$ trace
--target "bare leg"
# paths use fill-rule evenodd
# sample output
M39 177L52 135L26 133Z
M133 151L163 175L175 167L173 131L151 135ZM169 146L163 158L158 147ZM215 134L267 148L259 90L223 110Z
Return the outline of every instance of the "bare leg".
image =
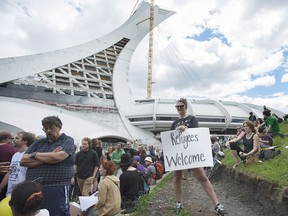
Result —
M183 170L182 173L182 180L186 180L187 178L187 170Z
M208 178L207 177L203 168L195 168L193 169L192 170L193 174L195 177L199 182L206 193L211 200L215 207L218 203L219 203L216 195L212 185Z
M177 202L179 202L179 200L182 204L183 203L182 190L182 186L181 182L182 178L182 170L177 170L179 171L174 171L173 173L174 177L173 182L176 198Z

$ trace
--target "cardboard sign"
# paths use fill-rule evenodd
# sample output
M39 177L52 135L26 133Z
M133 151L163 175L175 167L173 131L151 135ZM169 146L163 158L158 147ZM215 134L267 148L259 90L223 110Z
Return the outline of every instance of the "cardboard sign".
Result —
M209 128L190 128L184 131L176 130L171 131L161 132L161 137L164 156L165 170L170 171L180 170L199 167L209 167L213 166L213 161L211 145L210 137Z

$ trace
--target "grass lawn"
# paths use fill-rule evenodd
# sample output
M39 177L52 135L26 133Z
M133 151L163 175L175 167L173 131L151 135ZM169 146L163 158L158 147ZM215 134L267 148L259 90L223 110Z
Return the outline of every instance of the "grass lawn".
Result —
M288 148L284 148L288 145L288 137L283 139L278 136L273 139L273 146L281 146L277 149L281 150L281 154L273 158L262 163L258 162L247 164L241 164L235 168L236 170L250 175L262 179L264 179L272 183L278 184L281 187L288 187ZM235 163L235 162L229 149L224 149L225 157L221 162L228 167L232 167ZM280 127L282 133L288 133L288 124L281 124Z

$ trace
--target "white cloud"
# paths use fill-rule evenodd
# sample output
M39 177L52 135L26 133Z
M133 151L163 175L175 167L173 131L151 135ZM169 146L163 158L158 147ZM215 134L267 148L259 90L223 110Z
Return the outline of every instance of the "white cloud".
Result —
M281 81L281 82L285 82L283 83L288 82L288 73L287 73L283 75Z
M153 97L168 97L189 96L197 98L216 98L247 101L267 104L270 102L282 108L276 101L285 105L283 98L287 101L288 89L276 89L278 77L275 71L282 66L284 71L287 66L287 58L286 54L288 43L288 0L241 0L235 1L221 0L181 0L181 4L175 0L157 0L156 4L164 8L174 10L176 14L162 23L159 28L155 29L155 38L153 76ZM76 45L92 40L112 31L125 22L130 15L137 1L125 0L52 0L46 1L32 0L26 1L13 0L0 2L0 57L17 56L49 51ZM129 77L133 94L137 99L146 97L147 69L147 62L142 61L147 57L147 36L137 49L133 57ZM271 91L271 98L251 97L248 92L256 87ZM222 37L215 37L205 41L198 41L193 38L202 34L208 28ZM287 72L282 77L281 82L288 83Z

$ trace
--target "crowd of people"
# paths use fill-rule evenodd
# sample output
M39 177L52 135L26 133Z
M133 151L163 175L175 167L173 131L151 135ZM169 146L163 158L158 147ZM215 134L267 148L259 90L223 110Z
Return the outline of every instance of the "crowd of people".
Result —
M250 111L248 121L243 122L243 128L237 126L237 132L235 136L230 137L230 138L226 145L228 147L232 150L232 154L236 162L235 167L240 163L252 161L251 159L255 159L255 161L258 161L260 152L264 149L267 149L276 154L281 152L275 150L274 148L268 148L273 146L273 138L277 136L282 137L280 138L285 139L288 135L281 132L279 124L283 122L283 119L279 117L265 106L264 105L262 115L263 113L263 118L258 118Z
M78 152L73 138L61 132L62 126L62 122L58 116L47 116L42 121L42 129L45 133L47 137L37 138L34 134L26 132L18 132L15 137L9 132L0 130L0 183L1 201L8 198L11 209L10 215L16 216L45 215L58 216L63 215L70 215L70 203L72 199L77 200L77 196L89 196L98 190L98 202L93 208L93 214L98 215L114 215L118 213L122 210L127 213L134 211L136 201L143 192L144 188L149 186L155 184L156 169L153 165L155 160L160 160L160 155L159 150L150 145L148 149L140 147L136 150L130 140L126 143L119 142L104 151L101 141L95 138L84 137L81 142L80 150ZM87 213L82 212L83 216Z
M86 212L82 212L82 215L115 215L120 212L127 213L133 212L137 201L140 196L149 192L149 187L158 181L159 171L158 164L163 167L161 173L165 169L163 152L153 146L136 146L136 143L129 141L125 143L119 142L109 146L104 150L100 139L85 137L81 140L81 145L78 151L73 138L61 132L62 122L58 116L47 116L42 121L42 129L47 136L40 138L29 132L18 132L15 136L11 133L6 131L0 131L0 201L8 198L11 209L11 215L17 216L40 215L66 216L70 215L70 201L75 201L80 196L89 196L96 193L99 201ZM262 118L257 119L253 113L249 112L249 121L243 122L243 128L237 128L237 135L227 142L237 163L245 160L258 152L259 148L273 145L273 137L279 136L285 139L288 135L280 132L279 118L265 107ZM170 129L184 131L189 128L198 128L198 122L195 117L187 114L187 100L182 98L177 101L175 107L179 115L178 119L173 122ZM207 177L203 168L194 168L190 170L213 203L215 211L220 215L226 215L224 207L218 200L211 183ZM176 200L176 209L181 211L184 202L182 188L183 170L173 171L173 183Z

